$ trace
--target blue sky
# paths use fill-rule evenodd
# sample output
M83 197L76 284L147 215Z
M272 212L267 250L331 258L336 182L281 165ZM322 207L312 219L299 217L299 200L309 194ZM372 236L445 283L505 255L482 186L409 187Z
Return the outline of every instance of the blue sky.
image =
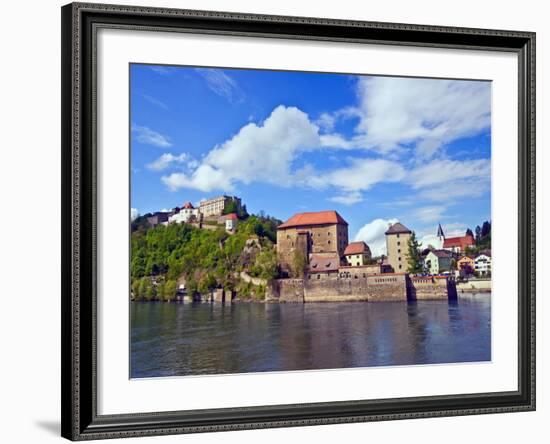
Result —
M437 244L435 234L439 221L448 235L458 235L490 218L491 118L491 82L314 73L162 66L131 64L131 206L134 213L142 214L181 205L188 200L196 204L202 199L226 193L241 197L251 213L264 212L284 220L298 212L335 209L348 221L350 238L365 240L376 255L384 252L384 232L390 222L398 220L417 232L424 244Z

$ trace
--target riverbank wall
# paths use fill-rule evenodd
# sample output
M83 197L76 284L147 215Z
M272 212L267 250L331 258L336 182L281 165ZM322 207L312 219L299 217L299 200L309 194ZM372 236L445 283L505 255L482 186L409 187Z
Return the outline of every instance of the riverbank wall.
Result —
M470 281L457 283L457 291L460 293L467 293L469 292L474 293L478 293L491 292L492 287L491 284L491 279L470 279Z
M323 302L339 302L360 301L369 302L421 300L443 300L456 298L456 287L454 281L444 277L411 278L407 273L387 273L376 275L370 275L359 273L328 273L324 274L311 274L302 279L276 279L266 288L266 302L292 303Z

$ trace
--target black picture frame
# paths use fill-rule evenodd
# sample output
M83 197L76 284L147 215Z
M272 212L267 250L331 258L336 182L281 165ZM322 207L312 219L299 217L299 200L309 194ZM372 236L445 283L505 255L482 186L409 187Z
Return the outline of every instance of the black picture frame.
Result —
M274 16L80 3L73 3L62 7L62 98L62 401L62 437L77 440L278 427L525 411L535 408L535 33L529 32L461 28L314 18ZM519 70L519 200L518 339L518 391L460 395L335 402L111 415L97 415L96 344L96 219L97 207L95 46L96 32L100 27L202 33L363 43L368 43L511 52L517 55Z

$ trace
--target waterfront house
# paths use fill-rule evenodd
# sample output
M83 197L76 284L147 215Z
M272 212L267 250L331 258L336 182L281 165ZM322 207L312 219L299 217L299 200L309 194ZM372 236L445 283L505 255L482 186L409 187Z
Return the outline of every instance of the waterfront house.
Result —
M283 272L288 272L296 252L300 252L307 259L310 254L323 253L334 253L338 258L338 265L348 243L348 223L334 210L326 211L299 213L294 215L282 224L277 227L277 251L278 261Z
M388 229L385 233L386 238L387 256L387 262L392 268L394 272L404 272L407 270L408 252L408 242L412 234L412 231L402 224L398 222L397 223L390 225Z
M475 262L473 257L467 256L461 256L457 261L457 271L459 272L460 276L465 277L473 275L475 270Z
M348 244L344 251L344 258L347 265L354 266L361 266L365 265L369 263L371 259L371 252L369 247L366 243L362 241L352 242Z
M492 260L490 255L484 254L480 254L474 259L475 265L475 271L478 276L487 276L491 274Z
M436 275L444 272L448 272L451 270L452 258L452 253L446 250L441 249L437 250L434 249L429 252L424 259L424 267L429 274Z

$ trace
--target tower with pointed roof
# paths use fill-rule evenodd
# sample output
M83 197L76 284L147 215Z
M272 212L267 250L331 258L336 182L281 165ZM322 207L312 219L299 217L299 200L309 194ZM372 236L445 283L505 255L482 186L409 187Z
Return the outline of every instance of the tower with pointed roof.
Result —
M399 222L390 225L385 234L386 238L387 256L388 256L387 260L390 266L393 268L394 272L407 272L408 264L408 242L413 232L405 226Z
M439 248L442 248L445 238L445 236L442 228L440 222L438 225L437 235L439 242L440 240L440 244Z

